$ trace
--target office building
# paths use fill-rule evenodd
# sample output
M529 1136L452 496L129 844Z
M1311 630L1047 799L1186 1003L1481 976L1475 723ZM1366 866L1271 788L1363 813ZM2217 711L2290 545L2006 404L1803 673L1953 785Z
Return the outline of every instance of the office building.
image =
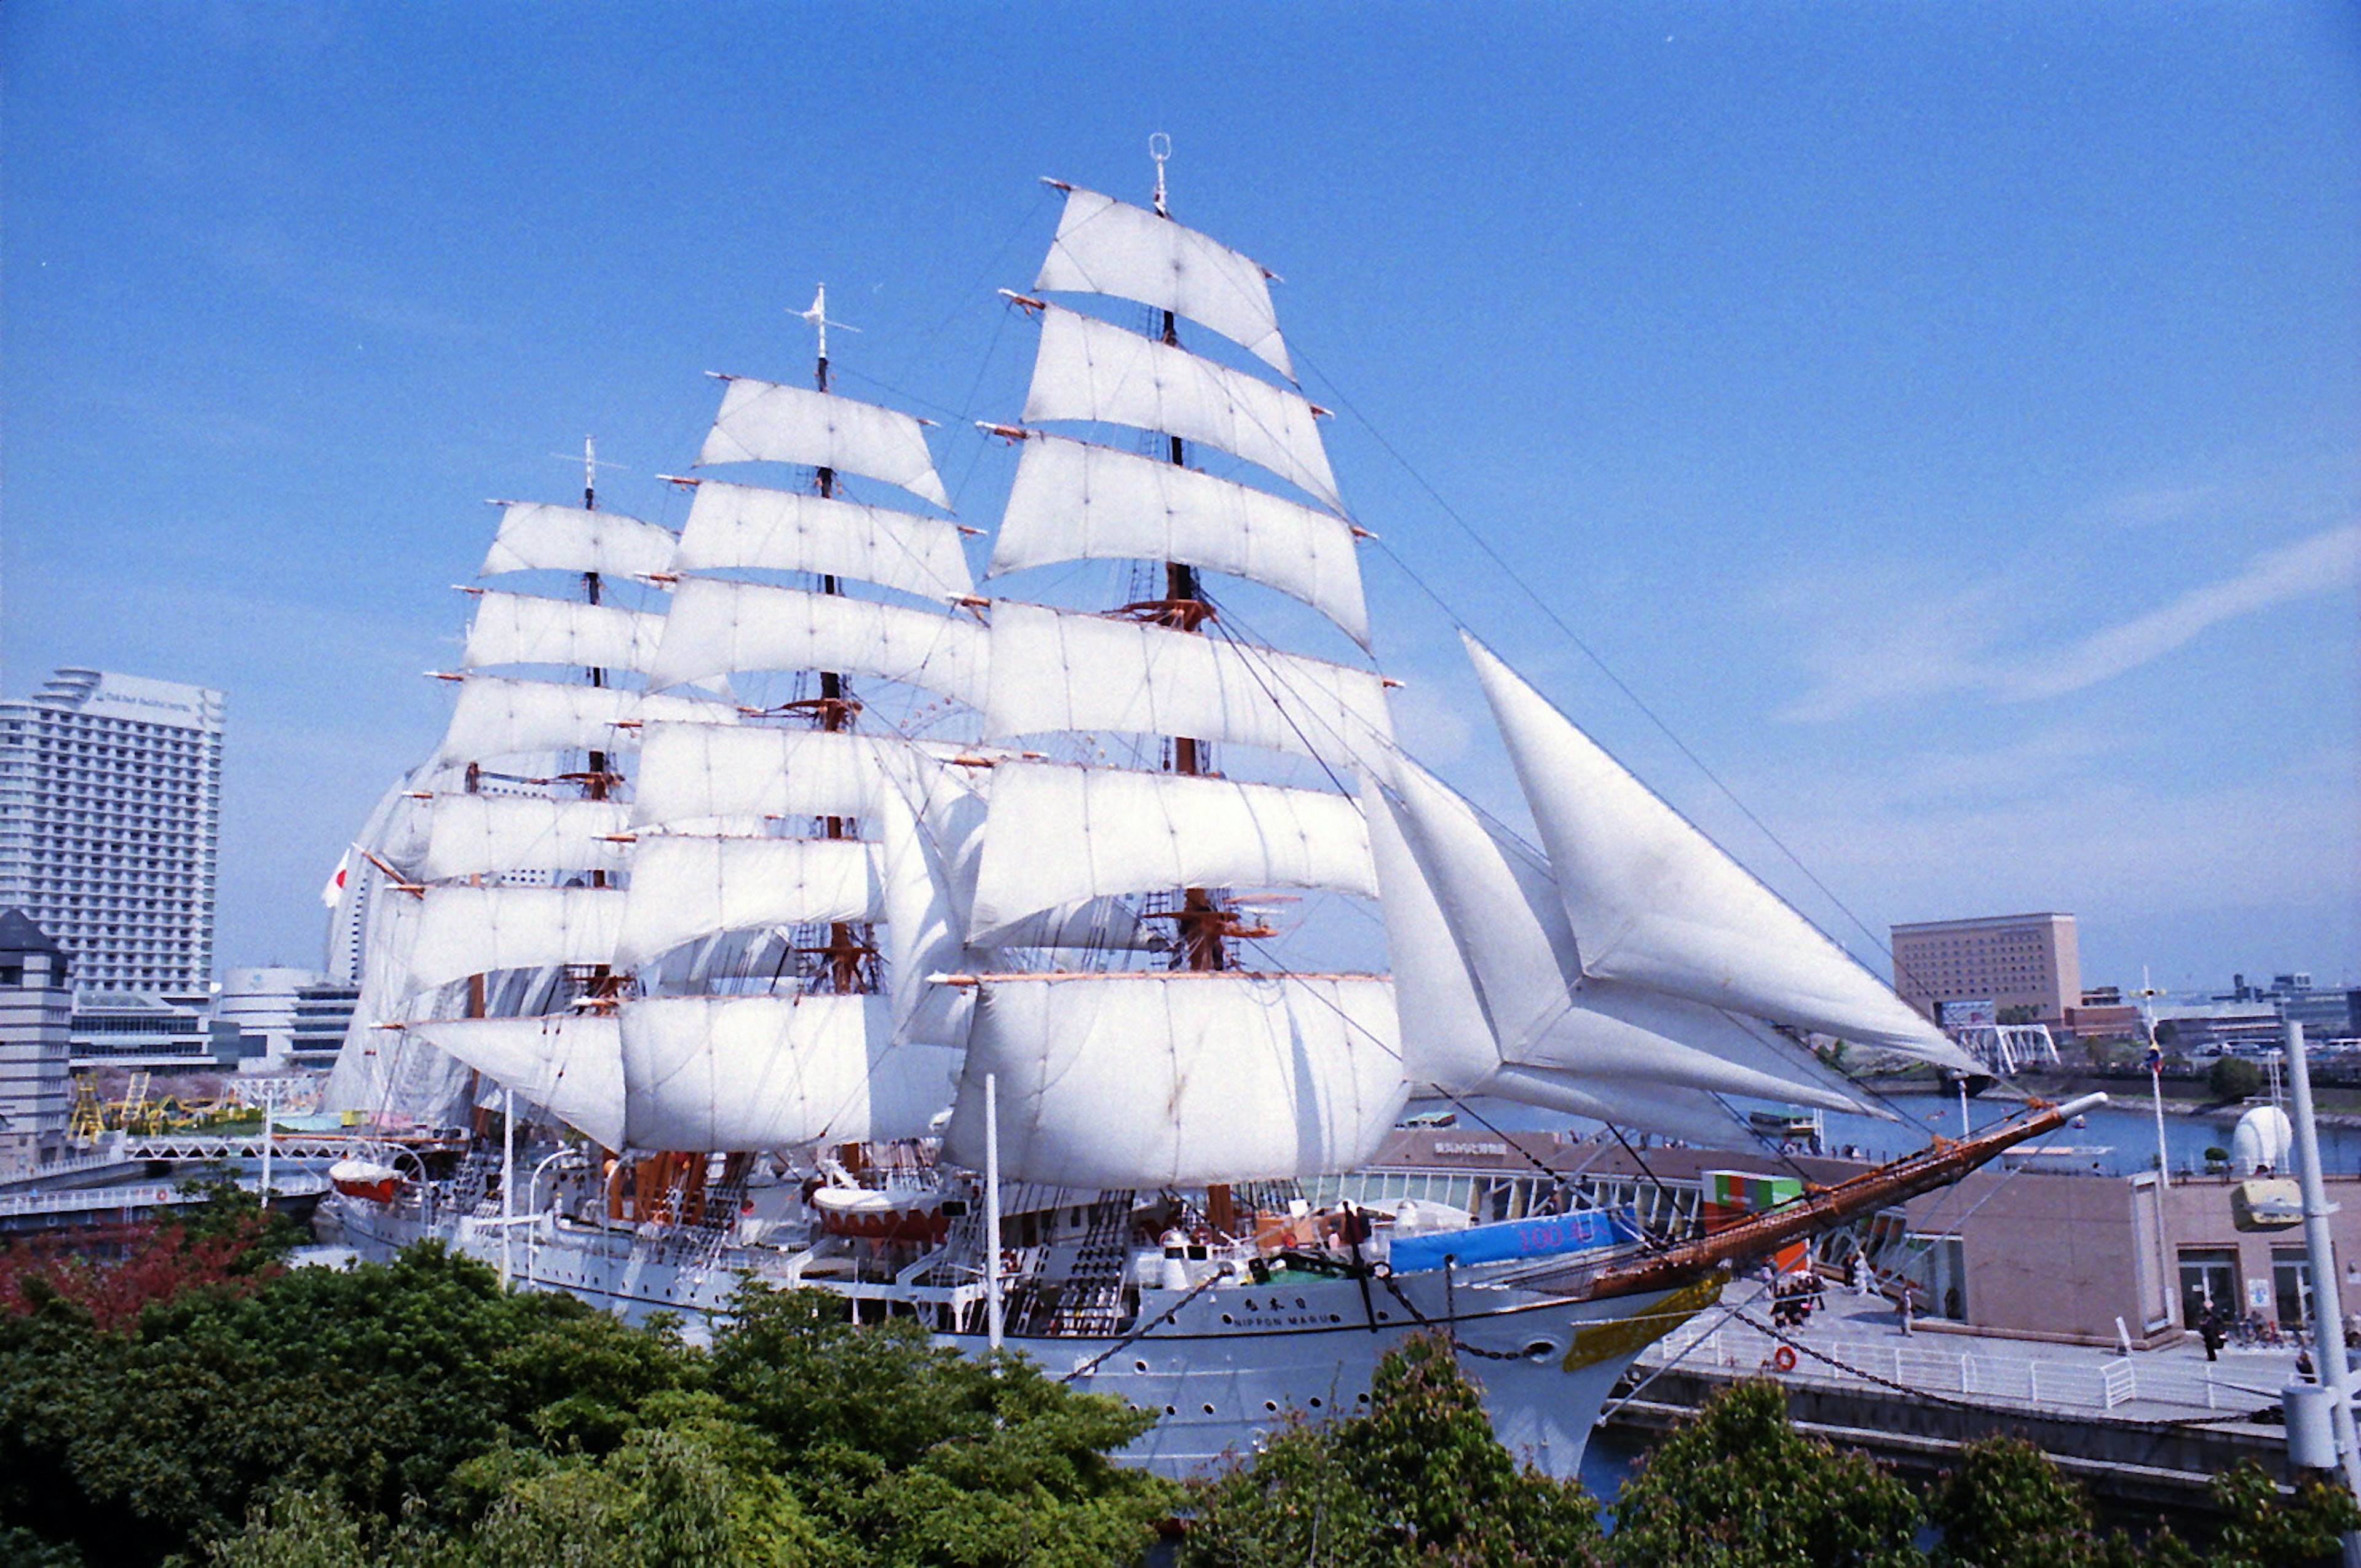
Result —
M2082 994L2076 922L2073 915L2052 912L1899 925L1891 927L1894 985L1904 999L1931 1018L1969 1017L1988 1007L1995 1017L2020 1008L2032 1020L2062 1024L2068 1008L2079 1004Z
M0 1174L23 1171L57 1159L66 1142L71 1111L69 1024L71 1002L70 959L62 948L18 909L0 909Z
M213 1011L215 1025L234 1025L240 1036L241 1069L250 1073L330 1067L343 1041L359 995L356 985L335 982L313 970L275 967L229 969Z
M203 688L91 670L63 669L30 698L0 704L0 906L16 905L67 952L78 991L203 995L212 970L223 719L223 696Z

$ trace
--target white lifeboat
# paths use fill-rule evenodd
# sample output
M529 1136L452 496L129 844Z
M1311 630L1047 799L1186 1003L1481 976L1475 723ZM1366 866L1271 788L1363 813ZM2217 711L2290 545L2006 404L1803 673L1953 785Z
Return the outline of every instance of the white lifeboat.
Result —
M826 1185L814 1190L809 1201L824 1234L870 1240L939 1243L949 1230L949 1216L942 1212L943 1193L932 1189L905 1188L871 1189Z
M340 1193L379 1203L390 1203L403 1182L401 1174L392 1168L375 1161L349 1157L336 1161L327 1172L330 1181Z

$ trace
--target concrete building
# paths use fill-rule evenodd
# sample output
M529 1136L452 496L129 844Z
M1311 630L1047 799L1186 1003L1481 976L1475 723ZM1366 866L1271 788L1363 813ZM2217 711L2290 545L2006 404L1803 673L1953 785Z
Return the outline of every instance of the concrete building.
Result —
M212 1020L209 997L166 997L147 993L78 990L70 1019L71 1062L76 1071L109 1067L169 1071L236 1068L243 1053L237 1025Z
M2067 1008L2079 1004L2082 994L2076 922L2073 915L2052 912L1901 925L1890 928L1895 988L1905 1000L1938 1022L1947 1012L1967 1015L1987 1003L1996 1015L2013 1008L2028 1008L2032 1020L2063 1024Z
M30 699L0 704L0 906L16 905L66 950L80 991L201 994L209 983L213 957L223 716L222 694L194 686L90 670L62 669Z
M240 1035L241 1071L262 1073L330 1066L341 1045L358 997L357 986L335 982L314 971L275 966L229 970L213 1011L215 1023L234 1025Z
M71 1109L69 1023L71 1003L70 959L64 950L19 909L0 909L0 1175L23 1171L57 1159L66 1144Z

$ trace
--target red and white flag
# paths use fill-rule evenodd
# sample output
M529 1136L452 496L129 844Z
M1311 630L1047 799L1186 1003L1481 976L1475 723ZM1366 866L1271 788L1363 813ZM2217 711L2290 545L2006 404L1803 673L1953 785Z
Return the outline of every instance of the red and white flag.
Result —
M322 889L320 896L324 905L332 911L338 906L345 887L351 854L349 848L339 861L334 872Z

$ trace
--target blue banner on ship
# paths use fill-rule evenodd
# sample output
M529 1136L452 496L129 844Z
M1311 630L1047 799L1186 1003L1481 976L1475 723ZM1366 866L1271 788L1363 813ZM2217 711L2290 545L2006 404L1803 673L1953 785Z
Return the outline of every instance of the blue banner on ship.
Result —
M1447 1256L1461 1265L1598 1250L1641 1239L1636 1227L1622 1212L1582 1211L1571 1213L1477 1225L1455 1231L1393 1237L1387 1256L1396 1274L1443 1267Z

